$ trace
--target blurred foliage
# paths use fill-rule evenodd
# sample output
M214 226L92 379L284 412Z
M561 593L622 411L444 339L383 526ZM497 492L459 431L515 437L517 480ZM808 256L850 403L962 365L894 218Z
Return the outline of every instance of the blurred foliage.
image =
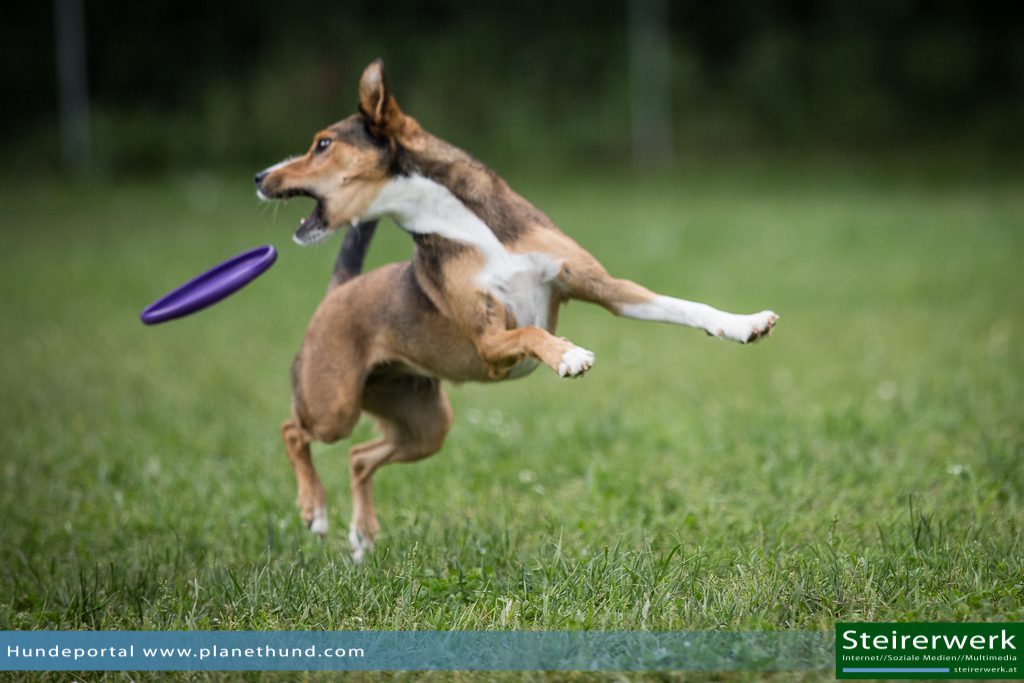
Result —
M259 165L304 148L316 128L354 111L357 74L370 59L382 55L389 66L389 79L404 108L435 132L486 157L523 161L540 150L577 163L625 158L629 142L626 1L481 3L468 0L397 1L381 3L252 0L244 4L161 0L138 3L85 0L94 145L99 166L115 171L243 163ZM674 115L679 148L746 149L754 146L876 149L939 144L991 150L1020 147L1019 122L1024 119L1024 24L1019 3L885 0L768 3L738 0L716 3L670 2ZM0 33L6 48L0 66L4 87L2 142L23 168L55 166L58 155L52 4L18 3L6 7Z

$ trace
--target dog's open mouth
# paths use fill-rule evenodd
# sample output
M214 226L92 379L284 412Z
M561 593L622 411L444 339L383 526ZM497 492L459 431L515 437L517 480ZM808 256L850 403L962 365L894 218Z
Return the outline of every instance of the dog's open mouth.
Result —
M325 223L323 215L323 206L321 201L317 200L315 207L308 217L300 219L299 227L293 235L293 240L298 244L305 246L316 244L327 238L330 234Z
M300 245L305 246L313 245L323 241L330 235L325 218L323 200L312 192L303 189L289 190L279 198L284 199L297 196L309 197L314 200L315 205L311 213L307 217L300 219L298 228L293 235L293 241Z

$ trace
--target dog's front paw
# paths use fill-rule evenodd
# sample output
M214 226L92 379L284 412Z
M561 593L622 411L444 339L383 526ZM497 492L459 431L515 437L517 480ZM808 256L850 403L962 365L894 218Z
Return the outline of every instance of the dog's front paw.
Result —
M595 361L595 357L594 353L581 347L574 346L564 352L558 368L558 374L562 377L576 377L581 375L591 368Z
M747 317L751 320L751 326L750 331L744 343L751 343L769 335L780 318L777 313L767 310Z
M755 314L747 315L736 315L716 329L714 333L717 336L739 342L744 344L753 342L769 335L779 319L778 315L772 311L767 310Z

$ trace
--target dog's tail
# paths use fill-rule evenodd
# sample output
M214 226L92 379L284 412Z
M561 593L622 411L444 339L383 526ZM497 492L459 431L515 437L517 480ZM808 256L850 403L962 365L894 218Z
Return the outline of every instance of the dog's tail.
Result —
M359 275L362 270L365 256L377 226L377 221L373 220L360 223L349 227L334 265L333 272L329 286L328 291Z

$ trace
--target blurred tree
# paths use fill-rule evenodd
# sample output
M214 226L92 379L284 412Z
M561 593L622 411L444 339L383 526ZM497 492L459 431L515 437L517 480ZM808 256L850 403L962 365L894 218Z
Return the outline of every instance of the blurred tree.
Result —
M653 158L677 148L747 146L873 148L937 144L1003 150L1021 147L1019 127L1024 115L1024 4L992 0L964 3L951 0L793 0L771 3L743 0L708 3L642 0L482 3L469 0L393 0L386 2L291 0L285 12L277 1L250 0L243 5L192 0L152 0L142 3L83 1L89 55L69 61L88 68L93 157L111 170L235 163L258 164L304 147L313 128L353 111L355 78L368 60L383 55L394 87L406 108L439 134L490 159L509 160L543 153L576 162ZM55 3L8 3L0 30L0 75L4 84L0 134L6 151L27 165L55 165L61 157L59 116L57 67Z
M673 133L671 103L671 51L667 0L628 0L630 77L632 150L634 161L641 164L655 164L671 161L673 156Z
M60 131L62 158L65 168L77 173L83 173L90 165L90 132L84 18L82 0L55 0L55 37Z

